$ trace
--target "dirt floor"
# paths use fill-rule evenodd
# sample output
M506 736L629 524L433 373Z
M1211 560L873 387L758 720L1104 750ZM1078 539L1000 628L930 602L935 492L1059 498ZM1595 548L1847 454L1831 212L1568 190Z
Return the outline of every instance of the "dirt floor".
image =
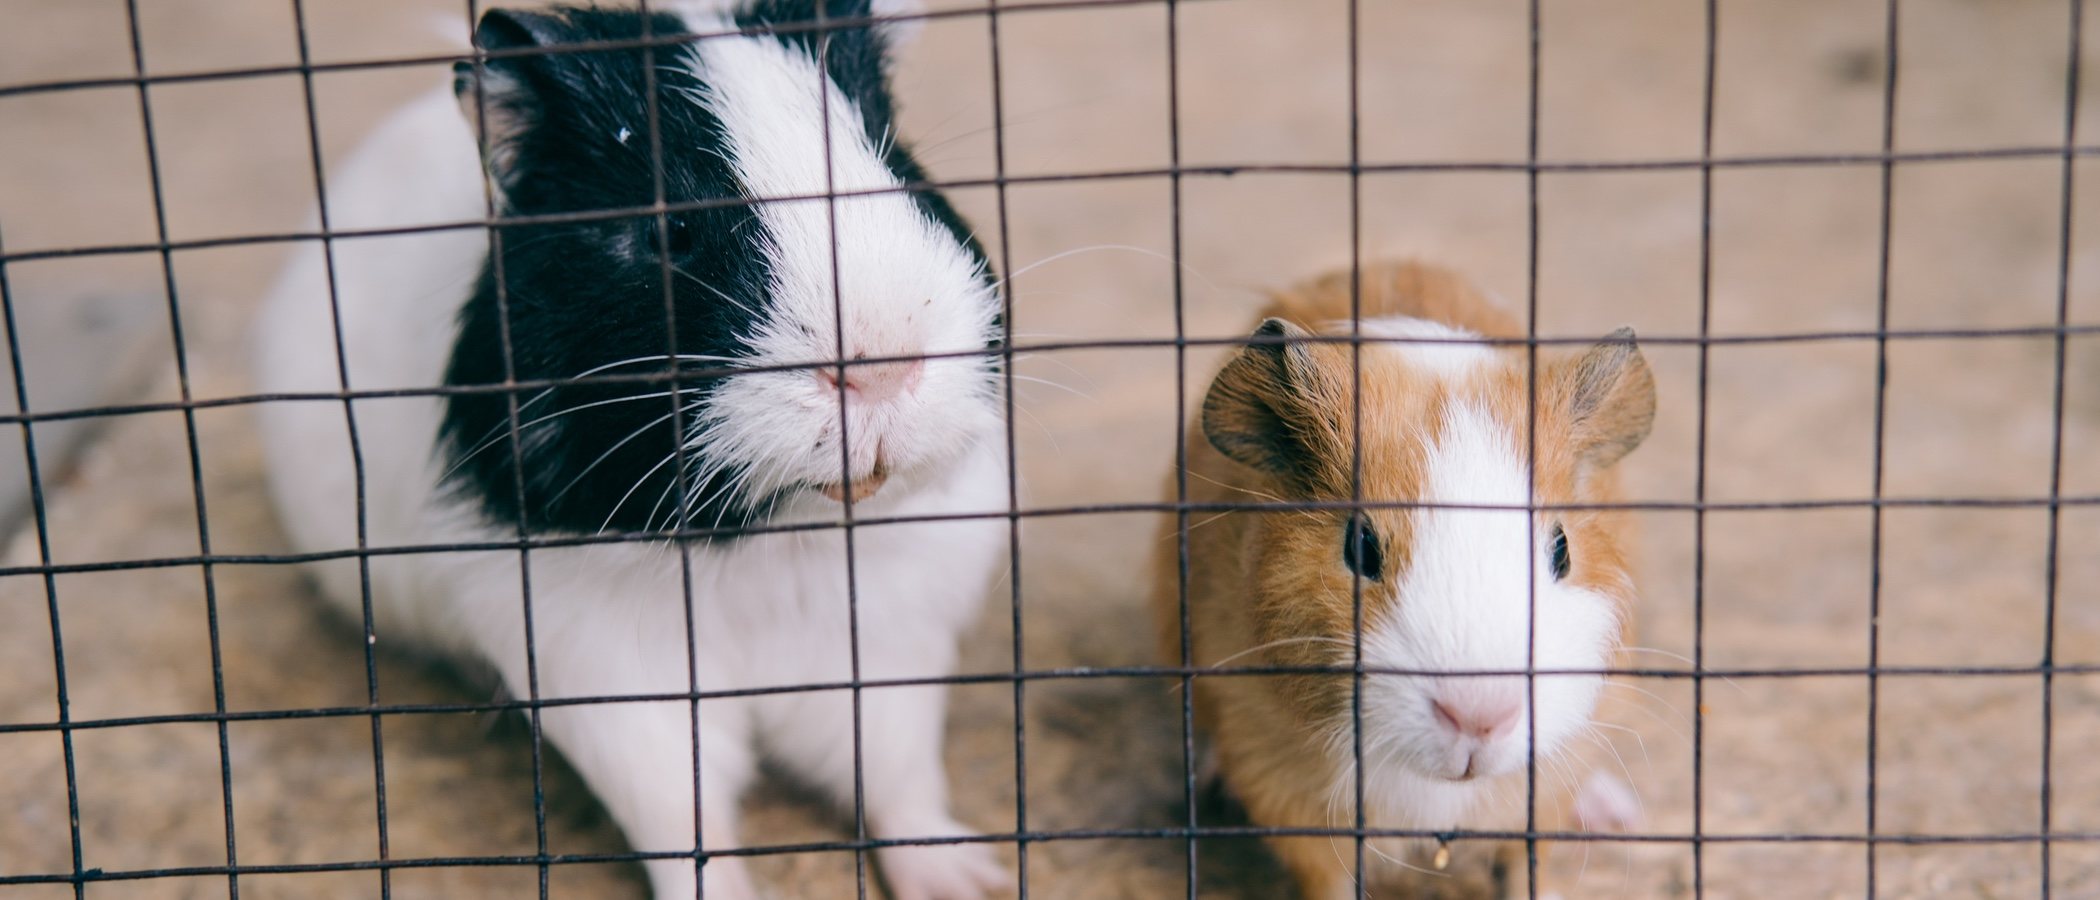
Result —
M275 710L363 705L367 678L356 634L323 616L291 567L223 564L0 578L0 724L55 722L52 606L62 621L65 686L75 733L82 866L109 872L226 864L222 741L241 865L293 866L372 858L378 851L373 740L384 741L386 849L396 859L535 852L530 735L515 717L475 714L129 725L114 720L213 710ZM1790 897L1861 896L1870 876L1881 897L2012 898L2041 893L2040 851L2032 840L1903 843L1727 841L1726 835L1861 834L1871 793L1880 834L1950 836L2036 833L2049 783L2053 897L2100 897L2100 673L2058 675L1887 675L1873 688L1862 675L1710 680L1698 705L1685 679L1627 679L1593 762L1638 788L1649 834L1689 834L1696 814L1713 843L1608 843L1562 848L1550 861L1569 897ZM1642 513L1641 666L1680 670L1700 639L1714 669L1848 669L1869 661L1869 598L1880 591L1879 660L1887 666L2032 668L2046 656L2048 507L2027 505L1898 505L1884 511L1877 569L1868 508L1713 511L1699 545L1690 511ZM1888 321L1899 330L2049 327L2058 298L2063 158L2031 155L1897 166L1888 261ZM187 419L167 411L114 418L75 464L47 472L49 555L62 564L187 556L280 552L246 409L195 413L196 493ZM1718 169L1712 177L1712 332L1732 336L1873 329L1877 316L1881 167L1801 164ZM1347 7L1336 0L1204 0L1179 6L1180 157L1190 165L1348 161ZM1028 341L1172 335L1172 182L1152 178L1014 185L1005 196L974 188L954 197L1015 266L1016 330ZM1714 346L1706 392L1705 496L1721 503L1868 498L1875 469L1875 342L1816 340ZM1882 478L1895 498L2046 498L2052 481L2054 338L1889 341ZM1526 4L1513 0L1362 3L1361 154L1366 162L1522 161L1527 143ZM1164 7L1013 13L1001 23L1006 170L1018 174L1161 168L1171 162ZM1628 323L1650 338L1697 335L1701 315L1699 170L1554 172L1538 178L1538 324L1545 334L1594 334ZM1885 61L1881 2L1769 0L1722 4L1713 146L1719 156L1877 154ZM1538 146L1551 161L1696 157L1701 142L1702 5L1674 0L1545 3ZM1903 5L1895 142L1902 152L2062 144L2067 1L1917 0ZM1171 828L1183 809L1177 699L1159 679L1032 681L1023 692L1028 829ZM279 76L163 85L150 92L168 233L179 240L297 228L312 195L301 79ZM0 97L0 218L8 251L154 240L156 227L136 90L122 87ZM1022 370L1071 389L1025 385L1018 451L1031 504L1154 501L1177 428L1172 350L1099 350L1036 355ZM1188 332L1219 337L1246 329L1262 291L1348 261L1350 182L1343 176L1240 173L1179 182ZM1024 531L1019 592L1023 667L1115 666L1148 662L1142 575L1154 520L1129 515L1031 520ZM1521 172L1367 174L1361 184L1364 252L1442 259L1510 299L1527 297L1527 177ZM2058 665L2100 666L2100 334L2070 339L2061 492L2054 630ZM985 22L967 16L931 24L898 73L907 130L943 179L995 172ZM174 253L190 394L203 399L245 393L243 326L285 248L264 242ZM291 5L275 0L160 0L138 6L148 69L176 72L297 62ZM112 0L7 0L0 8L0 85L129 73L126 5ZM72 871L63 744L53 730L0 730L0 876ZM1063 840L1028 847L1030 897L1183 897L1184 845L1160 840ZM996 685L960 689L951 725L950 768L963 819L993 832L1017 826L1015 691ZM445 51L464 29L460 2L311 0L311 53L326 61ZM1698 351L1652 342L1661 406L1655 437L1626 464L1637 500L1686 503L1700 484ZM17 304L129 301L137 317L167 317L160 256L148 253L8 264ZM314 80L324 154L338 156L390 105L445 76L428 68L329 73ZM545 774L547 849L560 854L618 853L621 836L558 760ZM2100 325L2100 170L2081 160L2069 263L2071 320ZM529 896L539 873L530 867L419 867L390 876L395 897ZM835 840L841 819L778 784L751 800L751 843ZM1257 845L1204 842L1202 897L1284 896ZM492 694L426 663L381 653L376 681L383 702L473 702ZM768 857L758 868L784 897L852 897L851 856ZM376 897L375 872L244 874L246 897ZM553 865L554 897L640 896L636 866ZM965 656L971 671L1012 670L1011 598L1002 586ZM93 898L221 896L226 877L92 882ZM143 400L180 397L172 341L153 347L161 376ZM2 885L6 899L71 896L69 885ZM5 564L38 562L37 533L22 531ZM1191 382L1201 384L1217 353L1190 352ZM2042 759L2044 710L2054 727L2054 759ZM2080 120L2100 118L2090 83Z

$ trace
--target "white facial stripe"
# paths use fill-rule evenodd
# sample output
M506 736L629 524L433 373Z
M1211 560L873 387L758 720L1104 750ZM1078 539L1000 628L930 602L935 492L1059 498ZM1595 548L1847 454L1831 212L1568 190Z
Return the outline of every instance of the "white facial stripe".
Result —
M1440 439L1429 449L1424 487L1425 499L1440 503L1524 505L1529 499L1527 468L1508 431L1484 410L1469 402L1453 402L1446 407Z
M819 69L812 58L770 37L712 39L695 46L696 74L707 88L699 99L724 125L726 154L751 197L813 197L869 191L891 192L837 198L829 210L824 199L760 203L757 208L775 279L773 313L788 321L771 322L773 335L759 335L760 350L803 359L833 357L834 297L844 300L850 353L875 356L968 348L982 343L983 335L968 318L947 328L951 316L918 316L920 307L972 289L974 265L954 239L923 213L892 172L866 135L860 111ZM841 289L833 291L833 234ZM813 332L827 339L813 346L806 338ZM828 113L830 176L826 176Z
M1477 404L1458 400L1447 406L1438 442L1426 450L1422 500L1435 504L1486 505L1511 509L1422 509L1414 512L1413 557L1394 585L1395 601L1368 629L1364 641L1365 658L1378 667L1449 672L1512 671L1527 668L1586 670L1604 667L1617 630L1611 599L1596 592L1555 581L1541 554L1549 528L1522 507L1533 500L1519 437ZM1430 711L1432 699L1463 710L1524 702L1527 685L1535 686L1536 746L1543 755L1552 753L1589 718L1600 682L1593 675L1501 676L1375 678L1367 688L1366 729L1384 752L1449 778L1465 767L1468 752L1478 752L1476 764L1498 772L1521 766L1534 724L1524 720L1494 741L1462 747Z
M1482 340L1482 336L1473 332L1426 320L1403 316L1363 319L1360 332L1366 337L1436 341L1436 343L1388 343L1371 345L1380 351L1400 354L1409 362L1447 380L1460 381L1493 361L1493 349L1489 344L1463 342ZM1348 322L1331 323L1329 333L1347 334Z
M1529 515L1522 511L1430 508L1416 513L1415 544L1403 605L1425 614L1445 606L1450 614L1504 618L1504 613L1521 614L1524 603ZM1422 499L1430 503L1521 507L1529 501L1525 466L1504 429L1490 415L1469 403L1455 402L1447 406L1439 440L1427 450ZM1446 646L1464 658L1460 664L1493 666L1507 664L1510 647ZM1496 641L1506 634L1505 625L1516 624L1520 644L1522 623L1479 623L1485 627L1459 629L1450 639L1465 642ZM1496 598L1515 598L1513 609L1496 611ZM1522 664L1522 647L1517 646L1517 663Z
M753 333L741 336L759 366L807 363L838 358L840 321L848 357L892 357L977 351L991 338L998 308L980 276L977 259L907 193L867 135L860 110L805 53L769 36L711 38L695 45L686 62L704 87L690 96L723 124L722 155L755 203L751 252L764 254L771 279ZM735 487L757 497L776 489L835 483L841 479L839 388L805 370L743 374L720 384L694 415L691 444L705 447L709 465L741 468ZM976 356L930 359L915 390L880 402L846 404L851 472L864 479L880 464L896 475L876 503L906 491L915 473L933 472L995 431L999 419L984 380L988 362ZM695 31L720 32L733 26L692 11L686 18ZM878 192L824 200L825 193ZM771 201L775 197L813 197L807 200Z

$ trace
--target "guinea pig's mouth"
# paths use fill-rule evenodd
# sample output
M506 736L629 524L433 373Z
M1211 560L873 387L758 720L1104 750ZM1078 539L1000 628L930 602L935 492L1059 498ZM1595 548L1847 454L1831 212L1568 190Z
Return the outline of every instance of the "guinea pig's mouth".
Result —
M849 479L817 485L817 490L827 498L840 503L846 502L849 481L852 502L858 503L873 497L887 483L890 472L888 456L878 443L873 466L867 473L854 475Z

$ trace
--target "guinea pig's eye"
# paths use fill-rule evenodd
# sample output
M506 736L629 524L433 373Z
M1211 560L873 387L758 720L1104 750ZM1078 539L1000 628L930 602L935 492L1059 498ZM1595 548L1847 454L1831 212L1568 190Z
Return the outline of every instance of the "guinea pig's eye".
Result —
M680 257L690 254L694 248L696 226L689 219L680 217L670 217L665 220L666 236L665 244L670 255Z
M1381 579L1383 564L1382 551L1377 533L1368 520L1360 515L1352 515L1346 524L1343 539L1342 555L1344 563L1350 570L1363 577L1374 581Z
M1560 581L1567 576L1571 568L1571 558L1567 536L1561 525L1557 523L1553 526L1549 539L1548 561L1555 581Z

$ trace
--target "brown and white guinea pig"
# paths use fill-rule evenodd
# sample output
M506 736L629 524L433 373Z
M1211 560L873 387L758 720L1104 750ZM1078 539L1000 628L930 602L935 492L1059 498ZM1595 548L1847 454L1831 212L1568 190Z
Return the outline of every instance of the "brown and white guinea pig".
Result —
M1361 512L1345 508L1191 513L1188 528L1188 616L1193 667L1348 668L1353 665L1356 585L1361 587L1363 664L1378 673L1364 679L1361 714L1365 820L1375 827L1440 830L1465 827L1496 783L1524 773L1533 740L1541 759L1559 752L1587 726L1604 682L1599 674L1538 675L1529 699L1526 676L1455 673L1605 669L1622 643L1632 593L1623 518L1609 509L1551 509L1616 500L1615 464L1649 434L1654 412L1653 380L1629 329L1574 355L1542 351L1537 363L1536 465L1528 465L1531 369L1524 346L1468 343L1466 339L1522 337L1516 318L1450 271L1414 262L1365 267L1361 279ZM1193 504L1351 502L1353 348L1347 343L1291 340L1350 335L1350 276L1342 271L1274 296L1251 342L1227 362L1208 390L1188 444L1188 498ZM1350 827L1355 821L1352 676L1317 673L1196 677L1193 709L1221 777L1258 826L1311 828ZM1326 836L1271 840L1308 900L1355 895L1351 857ZM1178 523L1169 519L1160 546L1153 604L1165 658L1178 665L1182 658Z

